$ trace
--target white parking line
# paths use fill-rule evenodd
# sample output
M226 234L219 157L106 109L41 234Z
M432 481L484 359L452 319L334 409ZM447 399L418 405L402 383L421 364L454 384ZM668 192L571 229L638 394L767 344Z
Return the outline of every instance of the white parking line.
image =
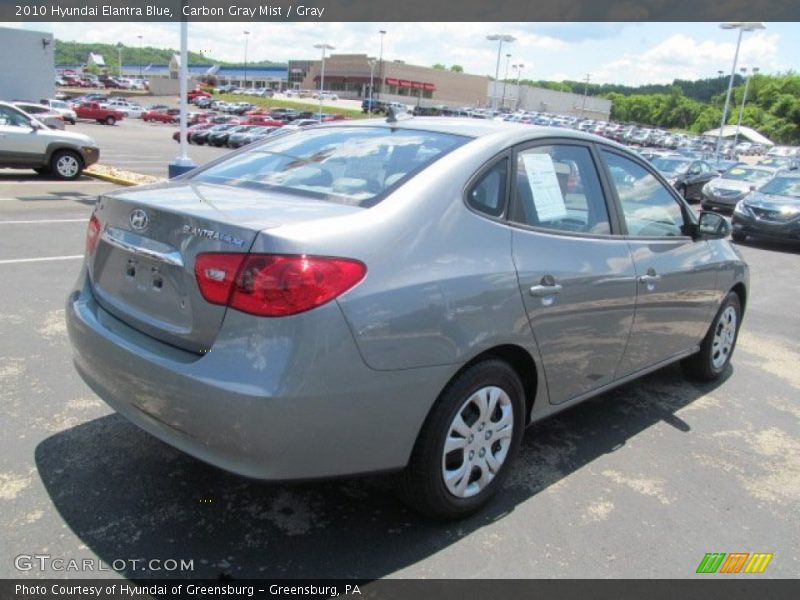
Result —
M13 224L17 225L22 224L38 224L65 223L80 222L84 223L88 221L87 217L80 219L52 219L30 220L2 221L0 221L0 225L6 225Z
M82 259L84 255L70 255L68 256L62 256L46 257L34 258L16 259L0 260L0 265L9 264L13 264L37 262L56 261Z

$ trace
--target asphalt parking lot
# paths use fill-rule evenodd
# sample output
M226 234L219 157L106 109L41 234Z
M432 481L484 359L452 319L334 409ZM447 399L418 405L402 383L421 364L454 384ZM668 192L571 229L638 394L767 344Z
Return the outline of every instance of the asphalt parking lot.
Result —
M101 147L100 160L101 164L158 177L167 177L168 164L174 161L180 152L179 144L172 140L173 133L179 128L175 125L160 123L146 123L140 119L125 119L113 126L109 126L83 120L74 126L68 126L68 130L86 134L94 138ZM214 159L230 149L193 145L189 144L188 156L199 165Z
M373 481L357 480L285 485L251 482L209 467L155 440L112 412L82 382L72 367L62 305L80 269L86 224L96 196L114 187L85 178L71 184L12 174L0 176L0 276L3 290L0 314L0 428L0 527L2 534L0 577L116 576L113 571L78 573L15 569L15 556L41 554L67 559L100 558L105 564L140 559L193 560L190 572L142 571L128 561L125 576L217 577L223 571L234 577L486 578L571 577L691 577L707 552L766 552L775 554L763 577L795 577L800 566L800 323L796 307L800 249L760 244L738 245L751 267L751 295L733 364L720 384L688 384L678 367L669 367L529 429L519 459L503 494L484 512L460 524L436 524L419 517ZM150 146L147 140L168 138L173 128L132 122L113 127L78 125L102 141L104 162L143 172L174 156L178 144ZM130 134L130 157L101 137ZM198 162L221 152L206 147L193 156Z

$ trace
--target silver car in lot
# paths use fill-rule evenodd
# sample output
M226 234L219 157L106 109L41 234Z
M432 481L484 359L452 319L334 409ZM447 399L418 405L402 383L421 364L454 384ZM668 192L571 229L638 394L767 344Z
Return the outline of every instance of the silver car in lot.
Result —
M77 371L102 399L141 428L199 459L241 475L268 480L310 479L398 470L399 492L422 512L442 518L461 518L483 507L501 485L518 450L525 427L609 389L680 359L690 375L709 381L721 376L731 358L748 294L748 267L725 238L730 228L720 215L702 212L699 218L650 164L613 142L578 132L485 120L432 118L390 118L305 128L253 144L168 183L113 192L99 197L87 231L85 264L67 303L67 322Z

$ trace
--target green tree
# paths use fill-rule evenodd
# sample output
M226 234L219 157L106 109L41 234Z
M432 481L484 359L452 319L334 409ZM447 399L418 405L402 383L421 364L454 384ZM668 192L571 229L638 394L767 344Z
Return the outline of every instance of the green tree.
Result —
M459 73L463 73L464 71L463 67L460 65L453 65L450 67L450 71Z
M438 63L435 64L431 67L436 70L446 70L446 69L445 65Z

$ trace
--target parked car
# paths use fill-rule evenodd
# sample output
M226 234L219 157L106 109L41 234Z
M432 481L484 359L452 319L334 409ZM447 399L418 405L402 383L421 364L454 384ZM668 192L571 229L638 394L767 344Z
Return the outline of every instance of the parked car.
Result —
M175 123L179 122L180 114L180 109L167 109L165 110L151 110L147 111L142 114L142 120L146 122Z
M59 112L47 106L40 104L25 102L13 102L12 104L19 109L32 116L46 126L52 129L65 129L64 116Z
M771 156L761 160L756 164L759 166L765 166L782 169L794 170L798 170L798 163L800 163L800 159L791 157L779 156Z
M773 240L800 242L800 172L782 172L756 190L750 193L735 206L732 218L732 238L736 241L744 241L749 237Z
M60 114L65 122L75 125L77 120L77 116L76 114L65 101L56 99L42 99L40 103L44 106L46 106Z
M95 101L90 101L81 103L74 108L77 118L82 119L93 120L108 125L113 125L117 122L123 120L125 116L123 112L113 109L109 109L103 108L99 102Z
M695 200L702 201L702 189L704 185L719 175L709 164L701 160L694 160L670 156L653 158L652 163L678 192L688 201Z
M720 214L694 212L649 164L610 141L564 129L558 132L488 120L432 118L330 125L279 135L214 161L179 180L106 193L98 200L87 231L85 264L67 301L66 320L77 371L100 397L135 425L201 460L248 477L273 480L322 478L400 469L401 494L423 512L442 518L462 518L482 508L504 484L527 425L674 361L683 361L688 373L707 382L721 377L731 358L747 298L749 270L727 240L728 224ZM606 168L625 171L629 184L615 185ZM581 187L570 186L572 171L578 172Z
M211 108L213 101L210 97L200 97L195 100L195 105L199 108Z
M248 125L236 125L226 128L210 132L206 139L206 143L210 146L221 147L226 146L228 141L229 136L233 133L239 133L247 131Z
M262 139L267 136L270 132L278 129L277 127L247 126L247 129L242 131L230 134L227 141L227 146L231 148L235 149Z
M208 129L213 125L206 122L204 122L188 127L187 132L187 143L192 143L192 134ZM177 142L180 142L180 129L176 129L172 135L172 139Z
M211 127L194 131L190 136L189 141L192 143L199 145L203 145L207 143L210 134L225 131L235 126L236 125L226 123L224 124L215 125Z
M742 163L735 166L724 173L718 178L712 180L703 187L701 204L703 209L717 209L727 212L731 212L737 203L741 200L752 190L761 186L774 177L778 171L773 167L753 166Z
M74 179L80 176L84 168L97 162L99 155L99 148L94 140L86 135L49 128L32 116L8 103L0 102L0 137L2 144L0 151L0 168L31 168L41 175L52 175L61 179Z

